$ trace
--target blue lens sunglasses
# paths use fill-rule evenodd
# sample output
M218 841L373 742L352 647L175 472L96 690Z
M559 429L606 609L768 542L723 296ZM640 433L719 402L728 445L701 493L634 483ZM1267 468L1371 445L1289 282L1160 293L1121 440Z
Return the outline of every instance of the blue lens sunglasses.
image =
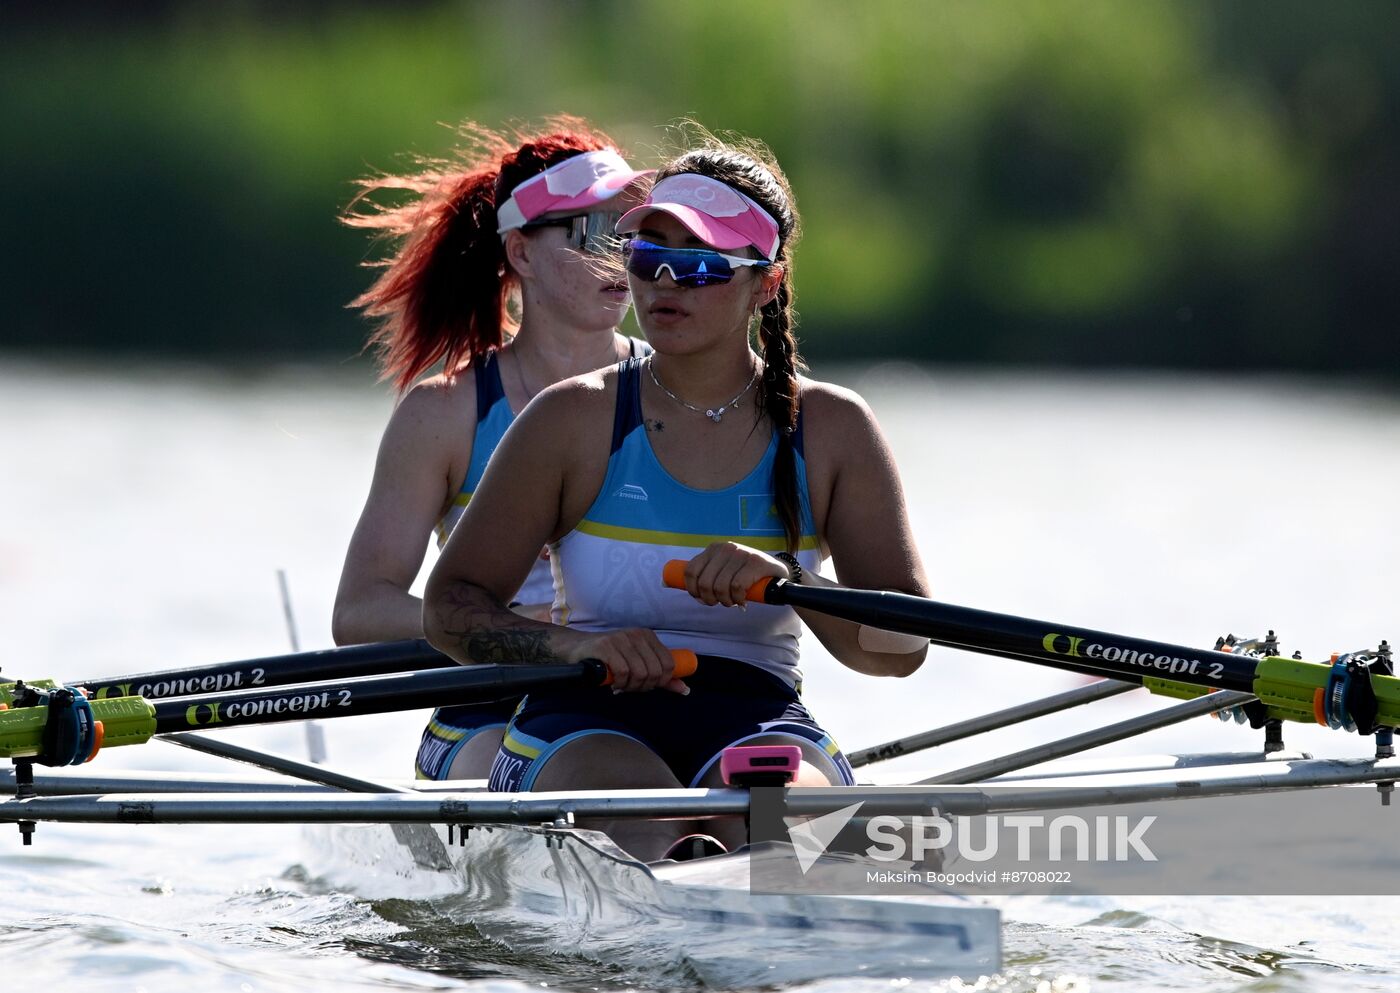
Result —
M674 248L657 245L638 238L632 238L623 247L627 270L644 281L656 282L666 270L677 285L693 288L726 283L733 278L736 268L747 267L763 268L773 264L768 260L733 256L710 249Z

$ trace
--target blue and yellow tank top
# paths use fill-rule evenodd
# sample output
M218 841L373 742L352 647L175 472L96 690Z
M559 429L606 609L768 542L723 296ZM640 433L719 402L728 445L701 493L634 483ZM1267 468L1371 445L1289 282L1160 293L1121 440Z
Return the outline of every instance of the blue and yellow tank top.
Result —
M490 458L516 416L507 401L501 377L497 351L492 350L482 359L471 364L475 378L477 415L470 462L462 487L436 528L437 545L442 548L461 517L484 473ZM514 600L528 604L552 602L554 595L550 563L546 560L537 560Z
M470 463L462 486L446 513L436 526L435 532L438 548L442 548L461 517L484 473L489 460L515 418L505 394L497 352L493 350L471 365L475 378L477 416ZM526 604L551 603L554 598L554 583L549 560L537 560L514 600ZM636 339L629 339L629 354L634 357L650 353L650 347Z
M636 627L654 629L664 645L745 661L794 685L800 685L798 641L802 625L792 608L751 603L746 610L706 606L682 591L661 586L662 565L670 559L691 559L712 542L727 540L770 552L786 549L786 538L774 504L773 469L777 443L776 434L756 467L740 482L720 490L697 490L675 480L657 460L641 416L641 361L633 357L619 366L614 432L606 477L600 492L576 528L550 548L555 584L553 622L589 631ZM821 553L810 506L800 418L793 437L799 485L801 536L798 557L804 569L817 570Z

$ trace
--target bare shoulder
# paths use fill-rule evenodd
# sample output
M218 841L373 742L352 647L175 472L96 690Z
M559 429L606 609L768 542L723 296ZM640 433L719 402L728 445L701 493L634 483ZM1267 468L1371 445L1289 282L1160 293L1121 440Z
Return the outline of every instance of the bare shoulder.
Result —
M555 383L540 392L520 415L520 421L530 422L531 430L546 430L575 439L601 424L611 429L618 375L615 367L596 370Z
M803 378L800 382L804 435L824 443L835 443L851 442L878 434L879 429L874 415L866 401L856 391L831 383Z
M870 589L889 589L924 594L928 590L912 535L899 470L890 447L868 403L856 392L833 384L804 380L802 394L804 449L814 519L836 566L838 580L847 585Z
M419 382L399 399L383 435L380 447L380 464L396 473L408 472L428 478L447 480L442 486L459 485L470 457L476 422L476 400L475 377L465 371L454 375L438 375Z
M476 389L473 375L438 375L416 384L398 400L383 437L381 451L399 450L417 460L432 456L431 462L445 461L454 462L461 458L465 446L468 459L476 421Z
M441 430L447 430L458 436L463 424L472 425L476 418L476 394L475 377L466 369L454 374L439 374L419 382L400 398L393 414L392 423L401 424L404 430L421 435L431 435Z
M616 366L609 366L559 381L541 392L541 396L551 395L570 398L570 402L581 404L595 403L611 397L619 374Z
M801 384L803 431L803 450L814 514L820 533L827 534L834 509L838 508L838 492L873 506L898 492L897 472L891 451L869 405L854 391L831 383L802 379Z

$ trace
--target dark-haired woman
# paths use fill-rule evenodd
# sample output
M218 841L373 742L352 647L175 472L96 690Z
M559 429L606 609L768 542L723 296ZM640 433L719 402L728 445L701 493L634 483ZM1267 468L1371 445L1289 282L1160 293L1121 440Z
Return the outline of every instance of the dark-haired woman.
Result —
M654 354L563 382L543 392L506 440L428 582L424 624L431 642L463 662L601 658L614 675L614 689L531 693L514 717L492 770L491 786L500 790L701 786L718 784L721 751L738 743L798 744L804 753L803 785L851 782L849 764L799 700L799 611L744 602L746 588L764 576L820 585L819 562L828 550L844 586L927 592L891 454L868 407L848 390L799 377L790 280L799 220L785 180L761 155L718 146L688 152L661 169L647 201L622 217L626 267L640 325ZM803 612L800 617L841 663L868 674L904 676L922 664L926 643ZM505 607L542 541L549 541L558 583L551 625L514 614ZM658 858L685 826L618 822L607 829L637 857ZM701 655L699 671L683 684L671 678L670 648L690 648ZM688 558L685 592L661 587L661 565L671 558ZM491 522L509 512L514 527L502 536Z
M422 603L409 593L434 530L441 547L472 497L488 460L510 424L540 390L552 383L639 353L644 347L616 331L630 304L624 281L601 271L595 260L615 247L613 230L620 212L641 198L630 192L643 176L621 157L610 138L574 118L556 118L542 132L505 135L468 125L461 132L471 143L452 161L427 163L419 172L366 179L346 223L397 239L380 277L354 304L380 323L372 338L383 374L402 394L381 442L371 489L346 555L333 615L333 636L339 645L422 636ZM418 776L432 779L485 777L515 703L439 709L424 732L417 763ZM506 598L524 610L545 617L554 594L549 564L537 551L530 567ZM409 201L376 209L376 195L408 190ZM496 519L497 530L510 530L509 513Z

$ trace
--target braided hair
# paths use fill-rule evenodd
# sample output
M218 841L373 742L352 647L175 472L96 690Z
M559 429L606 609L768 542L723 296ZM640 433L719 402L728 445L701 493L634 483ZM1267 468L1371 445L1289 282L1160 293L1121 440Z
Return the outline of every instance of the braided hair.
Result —
M775 297L761 308L756 334L763 361L763 369L758 396L758 408L770 418L779 440L772 473L776 508L786 536L788 552L797 552L801 538L801 511L794 439L800 403L798 373L806 368L798 353L793 286L793 249L800 233L800 220L789 184L767 150L755 141L732 147L706 134L706 145L682 154L657 171L656 182L677 174L697 174L722 182L759 203L779 224L780 244L773 262L781 265L781 280Z

